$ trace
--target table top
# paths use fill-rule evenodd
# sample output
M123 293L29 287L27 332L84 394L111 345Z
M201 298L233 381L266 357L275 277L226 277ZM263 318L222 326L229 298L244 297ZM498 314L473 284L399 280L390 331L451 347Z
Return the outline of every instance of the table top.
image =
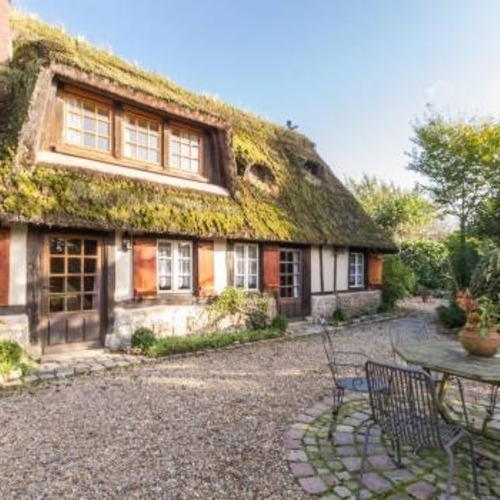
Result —
M440 341L436 340L406 345L395 348L398 355L410 364L421 366L426 369L437 372L453 375L467 379L500 385L500 355L490 358L486 358L473 356L467 353L458 341Z

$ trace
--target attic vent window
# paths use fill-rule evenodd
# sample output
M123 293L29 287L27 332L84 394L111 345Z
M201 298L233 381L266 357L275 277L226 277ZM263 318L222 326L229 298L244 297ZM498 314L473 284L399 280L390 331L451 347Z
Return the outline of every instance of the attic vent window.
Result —
M263 188L267 190L272 190L276 185L276 179L273 173L270 168L265 165L259 164L253 164L246 168L245 178L251 183L259 187Z
M324 177L324 169L323 165L320 164L312 161L306 161L303 167L304 169L315 177L321 179Z

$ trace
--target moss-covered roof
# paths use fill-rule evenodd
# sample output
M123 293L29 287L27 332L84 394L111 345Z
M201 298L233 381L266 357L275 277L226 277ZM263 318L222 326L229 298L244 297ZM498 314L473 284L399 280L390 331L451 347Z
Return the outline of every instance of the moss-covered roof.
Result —
M226 237L310 243L325 243L392 250L395 244L378 228L318 155L313 143L306 137L212 98L187 91L161 76L147 72L113 55L32 18L14 14L12 18L15 38L13 60L2 70L0 82L0 141L2 148L0 164L0 219L72 227L101 228L126 228L134 231L176 233L204 237ZM29 155L19 155L21 131L26 124L36 85L45 69L61 64L96 76L194 112L216 117L232 131L232 146L237 174L230 197L219 196L121 177L53 165L33 165ZM266 190L242 174L252 164L266 165L276 180L276 189ZM323 174L320 179L313 177L304 166L307 162L322 166Z

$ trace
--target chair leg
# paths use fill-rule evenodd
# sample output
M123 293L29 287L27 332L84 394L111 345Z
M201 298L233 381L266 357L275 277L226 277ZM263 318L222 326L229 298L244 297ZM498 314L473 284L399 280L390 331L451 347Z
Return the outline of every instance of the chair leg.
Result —
M344 389L336 387L333 390L333 403L332 407L331 418L328 433L328 440L331 441L333 437L333 434L337 424L337 421L340 410L343 403Z
M470 457L472 469L473 481L473 490L475 495L477 496L479 492L478 488L478 484L477 469L475 457L475 450L473 438L469 435L468 437L470 453Z
M399 439L396 439L395 443L396 455L396 464L398 468L401 468L402 466L401 451L400 443Z
M451 448L445 448L446 451L448 455L449 463L448 477L447 481L446 490L446 497L445 495L446 500L449 500L451 496L451 490L454 474L455 465L455 461L453 452Z
M368 447L370 434L372 427L376 424L373 420L366 428L365 439L364 438L362 457L360 467L359 485L360 487L356 496L357 499L359 499L360 492L362 489L362 481L364 473L364 467L365 469Z

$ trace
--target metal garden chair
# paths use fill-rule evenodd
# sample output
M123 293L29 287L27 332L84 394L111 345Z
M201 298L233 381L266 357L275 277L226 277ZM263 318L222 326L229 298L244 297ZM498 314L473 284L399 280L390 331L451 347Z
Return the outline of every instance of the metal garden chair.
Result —
M475 494L478 492L477 474L474 456L474 443L467 431L462 427L446 423L439 415L434 382L428 374L422 371L368 361L366 365L366 376L369 390L372 415L372 422L366 430L361 467L360 482L362 481L366 459L368 445L371 428L375 425L379 426L383 435L387 436L395 445L397 466L402 467L400 448L401 444L410 446L415 451L425 448L444 450L448 454L449 464L446 498L450 496L455 467L454 445L463 437L468 438ZM461 382L458 381L465 421L468 426L468 419Z
M365 353L337 349L336 344L332 338L332 333L328 331L325 319L319 322L322 327L322 332L321 334L323 345L332 377L333 385L332 396L333 394L333 403L328 434L328 439L331 439L337 423L339 413L344 401L344 394L346 390L358 393L368 393L368 385L364 369L368 357Z

